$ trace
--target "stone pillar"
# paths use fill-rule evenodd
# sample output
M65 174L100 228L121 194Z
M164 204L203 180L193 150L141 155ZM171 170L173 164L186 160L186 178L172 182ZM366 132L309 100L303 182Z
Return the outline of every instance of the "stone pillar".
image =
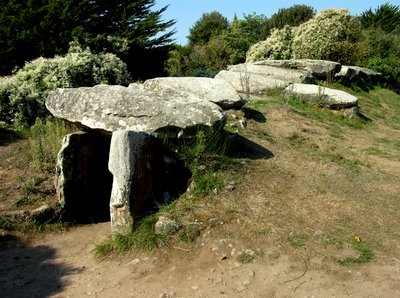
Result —
M156 208L158 204L167 203L172 199L176 198L186 190L191 174L182 161L179 160L175 154L168 149L164 147L160 141L154 137L142 132L126 131L117 131L112 134L108 167L113 176L113 182L110 203L111 227L113 233L128 233L132 231L135 219L137 217Z
M113 176L113 182L110 203L111 226L113 233L127 233L132 231L134 219L131 203L134 198L135 177L138 173L137 164L140 159L146 144L149 140L149 136L143 133L128 131L117 131L112 134L109 161L109 169Z

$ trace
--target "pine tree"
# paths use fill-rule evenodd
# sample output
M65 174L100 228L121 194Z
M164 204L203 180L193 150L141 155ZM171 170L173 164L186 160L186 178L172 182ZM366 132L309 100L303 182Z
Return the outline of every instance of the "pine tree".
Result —
M85 46L89 46L94 53L111 52L117 54L127 65L134 78L147 78L161 73L167 53L171 48L173 31L167 31L176 21L161 21L161 15L168 7L153 11L155 0L138 0L134 1L124 0L32 0L23 1L7 0L0 9L0 74L9 74L15 66L21 67L25 62L40 56L52 57L56 54L65 54L71 41L75 39Z

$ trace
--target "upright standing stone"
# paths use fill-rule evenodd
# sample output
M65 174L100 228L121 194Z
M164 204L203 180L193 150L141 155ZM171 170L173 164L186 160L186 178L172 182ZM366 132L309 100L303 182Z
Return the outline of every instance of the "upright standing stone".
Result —
M159 140L154 137L142 132L126 131L115 131L112 136L110 148L109 169L113 176L113 182L110 203L111 226L113 233L128 233L132 231L135 218L139 215L155 206L156 204L165 203L178 196L186 190L190 174L183 162L174 157L173 153L166 149Z

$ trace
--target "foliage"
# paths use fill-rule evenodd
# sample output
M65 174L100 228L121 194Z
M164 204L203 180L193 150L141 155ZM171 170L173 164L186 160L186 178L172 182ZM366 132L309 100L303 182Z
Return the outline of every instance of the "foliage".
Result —
M214 11L210 13L204 13L200 19L190 28L190 32L188 38L190 46L197 45L203 45L209 42L212 36L221 34L229 25L227 18L223 16L217 11Z
M194 139L186 142L180 145L178 151L181 157L186 163L192 174L192 179L191 190L194 195L206 196L221 191L225 184L225 182L220 171L224 164L224 157L226 153L228 144L226 142L224 134L220 131L208 131L210 132L199 131Z
M389 3L385 3L377 8L374 12L370 9L363 12L360 17L360 21L364 28L378 28L382 30L387 33L393 32L395 30L400 28L400 7L396 5L393 5Z
M267 38L271 34L274 29L281 29L287 26L293 26L291 27L297 26L307 21L312 18L315 14L315 10L311 6L301 5L296 4L290 7L286 8L279 9L277 13L273 14L265 23L262 29L263 33L263 39Z
M206 44L197 44L193 46L190 56L190 60L192 61L192 64L196 70L200 70L217 71L225 68L229 63L229 59L228 54L225 47L224 41L222 37L218 35L213 35L210 39Z
M178 45L174 50L169 53L169 58L165 64L165 71L171 76L205 76L201 74L206 74L207 77L214 76L213 72L216 72L226 67L229 63L229 59L223 38L218 35L213 35L207 43L203 44L196 44L190 47L188 46L183 47Z
M25 62L41 56L51 58L56 54L61 55L67 53L69 42L74 39L78 39L80 43L91 48L96 53L110 52L118 55L127 65L133 76L144 78L162 70L164 60L170 48L174 31L164 32L176 22L172 21L162 21L161 16L167 7L152 12L155 0L147 0L130 1L124 0L95 0L91 1L81 0L20 1L6 0L2 5L0 13L0 74L9 74L15 66L21 67Z
M336 61L343 64L352 65L357 59L357 51L353 45L358 42L361 36L361 25L358 19L350 15L347 9L329 9L319 13L312 19L298 26L295 32L293 43L293 58L300 59L306 58L311 59L320 59Z
M255 44L251 47L247 53L246 62L253 62L266 59L292 59L292 45L294 37L294 31L292 27L286 26L281 29L273 29L271 36L267 38L267 40L259 42Z
M165 62L165 72L170 76L183 76L188 74L193 71L194 66L191 66L190 55L190 50L189 46L185 46L175 45L174 49L169 52L169 58Z
M253 14L245 15L243 20L238 20L236 15L231 25L224 32L223 36L225 43L225 47L229 57L229 64L236 64L244 62L246 58L246 53L252 44L256 43L257 41L261 40L262 32L262 28L267 19L264 15L258 15L254 13Z
M383 74L386 81L393 90L400 93L400 58L392 56L393 57L381 58L377 57L369 59L365 67L367 67Z
M58 153L61 147L62 139L65 135L71 131L63 121L49 118L44 120L37 118L35 124L30 129L29 143L31 159L35 167L40 171L51 172L54 170Z
M14 122L26 122L30 124L34 122L37 117L43 117L49 115L44 103L46 97L50 91L61 87L66 88L70 87L91 86L101 83L127 85L131 80L125 64L113 54L94 54L88 49L82 49L77 43L72 43L68 54L64 56L57 56L52 59L40 58L28 63L14 75L0 78L0 121L11 123Z

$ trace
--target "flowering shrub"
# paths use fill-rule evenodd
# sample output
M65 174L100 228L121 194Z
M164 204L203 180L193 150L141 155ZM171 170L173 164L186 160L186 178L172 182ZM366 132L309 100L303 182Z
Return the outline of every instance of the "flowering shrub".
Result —
M93 86L97 84L115 84L126 85L130 83L130 77L125 64L117 57L113 54L94 54L88 49L82 49L77 43L72 43L68 53L64 56L57 56L53 59L39 58L28 63L20 70L13 75L0 78L0 121L11 123L16 122L21 122L34 123L36 117L43 117L49 114L45 106L45 99L50 91L58 88L62 88L86 86Z
M354 46L361 36L361 25L358 19L350 15L347 9L329 9L319 13L313 18L297 27L293 42L293 56L297 59L307 58L312 59L322 59L336 61L346 64L352 64L357 58L354 52Z
M247 53L246 62L253 62L268 59L292 59L292 46L294 35L294 27L286 26L281 29L274 29L269 37L265 41L261 41L255 44L251 47Z

